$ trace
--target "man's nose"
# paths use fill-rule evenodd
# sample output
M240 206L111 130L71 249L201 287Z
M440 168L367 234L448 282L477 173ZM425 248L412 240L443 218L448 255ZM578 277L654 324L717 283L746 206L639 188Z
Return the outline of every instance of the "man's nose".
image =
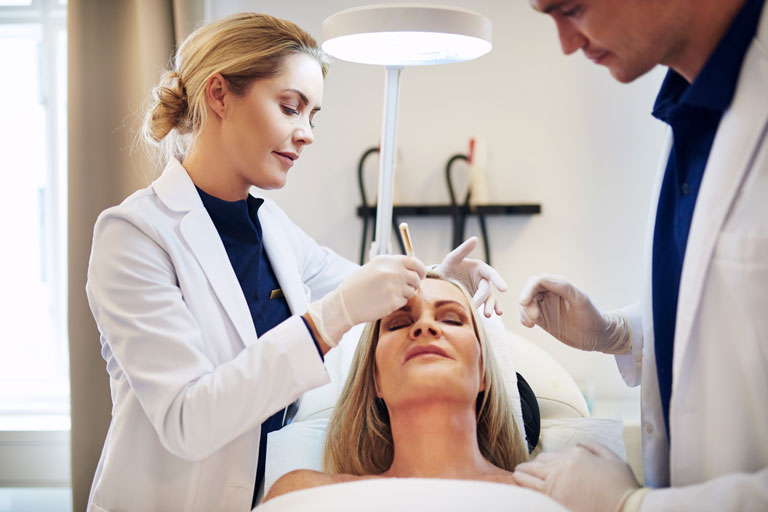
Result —
M556 20L558 33L562 50L564 54L569 55L582 48L586 45L587 41L586 37L570 23L570 20Z

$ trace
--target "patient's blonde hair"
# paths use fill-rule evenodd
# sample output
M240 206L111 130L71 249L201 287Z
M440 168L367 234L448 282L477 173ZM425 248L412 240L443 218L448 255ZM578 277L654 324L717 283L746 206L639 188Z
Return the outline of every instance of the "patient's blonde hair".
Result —
M383 401L377 397L375 383L375 356L381 320L367 324L355 353L350 372L329 424L323 457L324 470L331 473L345 473L357 475L379 474L389 469L393 461L394 449L387 408ZM510 471L519 463L528 459L527 446L515 420L509 398L498 366L477 311L471 306L473 328L480 345L482 361L482 377L486 384L485 391L479 393L476 404L477 430L477 439L480 451L485 458L497 467ZM426 278L439 279L450 282L461 290L468 304L472 305L471 297L459 282L430 271Z
M202 26L187 37L176 53L173 66L162 75L160 82L153 90L153 101L146 114L142 131L146 142L153 146L159 146L163 159L185 154L195 135L199 133L206 120L205 90L209 77L221 72L234 94L243 95L255 80L271 77L280 72L283 61L289 55L303 53L315 58L320 65L324 77L328 68L328 59L313 37L293 23L264 14L239 13Z

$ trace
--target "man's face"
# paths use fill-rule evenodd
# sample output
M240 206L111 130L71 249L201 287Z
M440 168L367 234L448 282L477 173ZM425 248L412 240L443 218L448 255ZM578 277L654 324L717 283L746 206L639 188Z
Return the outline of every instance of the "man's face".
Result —
M528 0L533 8L552 17L556 24L563 52L569 54L581 49L587 58L597 64L606 66L615 79L625 83L630 82L649 71L657 64L670 65L683 49L683 37L686 17L682 13L682 1L672 0Z

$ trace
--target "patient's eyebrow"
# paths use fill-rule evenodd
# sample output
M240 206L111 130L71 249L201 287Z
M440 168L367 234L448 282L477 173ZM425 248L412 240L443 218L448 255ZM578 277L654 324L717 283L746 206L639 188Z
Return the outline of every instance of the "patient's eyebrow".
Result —
M455 306L457 306L464 310L468 310L467 309L466 305L458 301L454 300L439 300L435 302L435 307L437 308L448 305Z

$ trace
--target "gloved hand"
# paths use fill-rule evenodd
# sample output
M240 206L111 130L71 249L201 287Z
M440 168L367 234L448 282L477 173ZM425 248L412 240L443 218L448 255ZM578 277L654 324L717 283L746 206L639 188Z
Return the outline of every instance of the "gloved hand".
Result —
M494 310L500 316L503 312L502 307L496 298L491 287L491 283L501 292L506 291L507 285L499 273L493 268L484 262L476 259L465 258L476 246L478 241L477 237L471 237L448 254L436 270L446 276L456 279L462 283L473 296L474 306L484 305L484 315L489 318Z
M512 475L519 485L547 494L573 512L613 512L621 509L626 498L639 486L629 465L603 445L596 443L580 443L577 447L561 452L544 452L529 462L519 464Z
M412 256L390 255L376 256L356 271L336 288L321 299L308 305L308 312L318 332L329 347L337 346L343 334L356 324L376 320L387 315L406 304L419 288L421 280L425 277L426 271L424 264L418 259Z
M529 279L520 296L520 305L521 323L527 327L538 325L560 341L574 348L589 351L599 351L611 354L623 354L629 352L631 345L631 324L623 313L616 311L602 312L597 309L589 297L561 276L543 274Z

